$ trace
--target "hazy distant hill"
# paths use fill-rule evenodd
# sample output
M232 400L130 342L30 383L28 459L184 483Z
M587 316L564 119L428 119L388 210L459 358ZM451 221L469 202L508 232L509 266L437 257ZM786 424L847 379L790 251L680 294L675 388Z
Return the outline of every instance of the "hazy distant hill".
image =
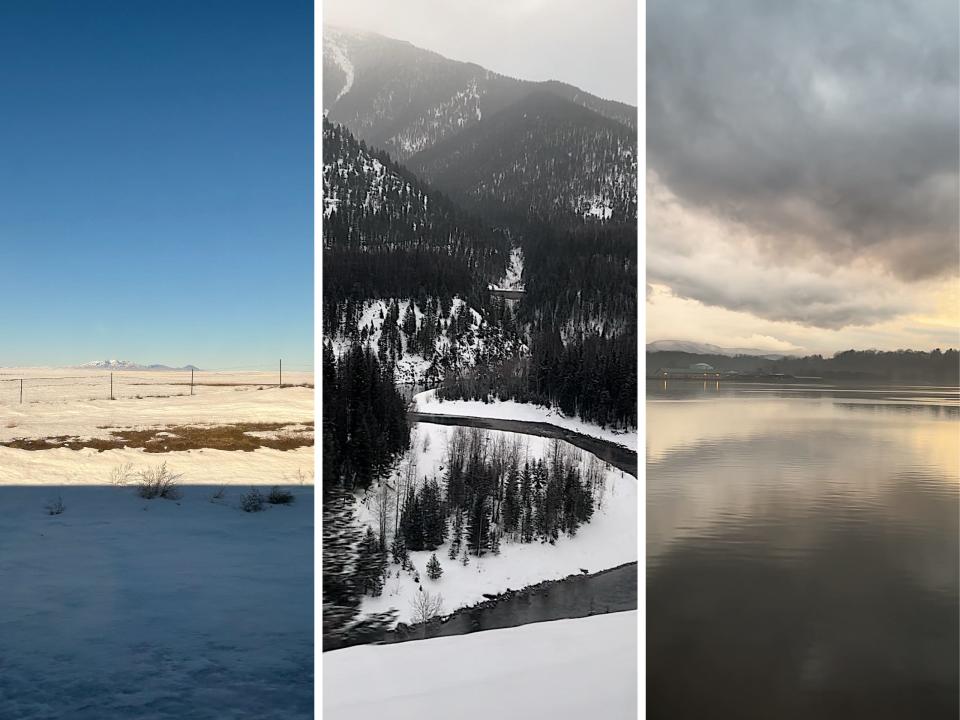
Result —
M680 352L684 353L727 356L731 357L741 355L774 359L788 357L787 353L779 353L753 348L727 348L705 343L700 343L693 341L671 340L661 340L647 343L646 348L647 352Z

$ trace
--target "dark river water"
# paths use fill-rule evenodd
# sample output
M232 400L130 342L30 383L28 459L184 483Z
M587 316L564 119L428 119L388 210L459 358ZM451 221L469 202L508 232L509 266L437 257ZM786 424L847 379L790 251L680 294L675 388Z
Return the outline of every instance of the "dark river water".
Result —
M959 714L960 640L958 589L958 485L960 481L960 405L957 389L773 386L651 381L647 385L647 613L647 709L649 718L879 719L912 718L955 720Z
M388 643L453 635L511 627L537 622L584 617L599 614L637 609L638 569L637 563L632 563L591 575L575 576L553 583L548 583L519 592L513 596L501 599L487 607L468 608L455 614L445 622L412 628L407 632L390 633L384 640Z

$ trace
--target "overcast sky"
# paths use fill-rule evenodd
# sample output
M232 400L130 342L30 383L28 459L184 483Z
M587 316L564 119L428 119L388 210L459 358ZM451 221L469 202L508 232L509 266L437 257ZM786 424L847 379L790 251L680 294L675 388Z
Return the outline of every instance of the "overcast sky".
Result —
M855 347L927 349L958 345L958 132L958 21L956 0L843 2L768 2L764 0L651 0L647 6L647 271L647 339L690 339L723 345L823 352Z
M601 97L637 105L637 0L524 0L323 0L323 22L372 31L434 51L452 59L472 62L505 75L530 80L560 79Z

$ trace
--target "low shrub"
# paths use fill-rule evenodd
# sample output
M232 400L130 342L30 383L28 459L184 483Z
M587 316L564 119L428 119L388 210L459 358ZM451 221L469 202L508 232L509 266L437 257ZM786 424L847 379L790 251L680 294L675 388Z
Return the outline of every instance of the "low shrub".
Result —
M110 485L121 486L127 486L134 477L133 467L132 463L126 463L115 467L111 470L109 479Z
M137 484L137 488L139 496L146 499L161 498L176 500L181 497L178 483L183 474L172 474L165 462L158 466L140 472Z
M259 512L265 509L263 496L257 488L251 488L250 492L241 496L240 501L240 508L245 512Z
M275 505L286 505L294 503L294 495L289 491L274 485L267 498L267 503Z
M50 501L45 507L49 515L57 515L62 514L65 510L65 506L62 500L62 497L58 495L56 499Z

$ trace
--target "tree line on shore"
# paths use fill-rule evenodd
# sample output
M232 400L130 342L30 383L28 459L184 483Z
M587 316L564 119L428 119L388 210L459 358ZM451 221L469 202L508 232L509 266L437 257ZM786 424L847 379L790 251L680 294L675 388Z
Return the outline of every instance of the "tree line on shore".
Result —
M954 386L960 384L960 353L955 349L942 350L938 348L931 351L902 350L892 351L862 350L846 350L827 357L818 354L801 357L763 357L744 355L732 357L708 354L697 354L675 351L663 351L648 353L647 367L652 371L659 367L686 367L697 362L705 362L722 371L736 371L742 374L755 374L762 375L779 373L797 376L813 376L828 379L918 383L922 384L939 383Z

